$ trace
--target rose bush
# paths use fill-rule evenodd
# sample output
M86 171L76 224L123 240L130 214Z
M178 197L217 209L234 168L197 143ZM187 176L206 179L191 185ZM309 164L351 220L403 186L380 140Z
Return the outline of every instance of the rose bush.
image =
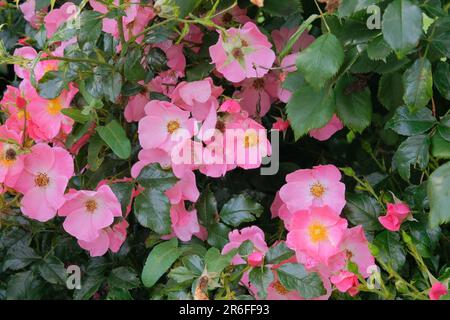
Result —
M448 1L382 0L255 1L243 0L76 0L72 1L28 0L24 1L0 1L0 65L1 79L0 174L0 299L316 299L447 299L450 274L450 193L450 22ZM267 173L267 158L275 172Z

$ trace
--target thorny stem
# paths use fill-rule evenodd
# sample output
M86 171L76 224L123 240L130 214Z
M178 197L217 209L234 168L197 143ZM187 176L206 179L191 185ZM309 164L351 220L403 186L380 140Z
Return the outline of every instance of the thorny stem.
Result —
M117 18L118 29L119 33L120 41L122 45L122 46L126 43L124 33L123 20L121 15L120 14ZM123 4L123 0L121 0L120 3L121 7Z
M226 8L211 16L210 18L213 18L225 13L230 10L234 8L237 5L237 1L235 1L232 5Z
M325 18L323 17L325 16L318 3L317 4L317 0L314 0L316 6L317 6L319 13L320 11L320 16L322 20L324 23L324 24L327 29L328 33L331 33L331 30Z
M69 62L74 62L87 63L97 65L102 65L107 66L113 69L115 67L107 63L97 60L85 58L77 58L69 57L61 56L63 57L50 55L45 57L41 58L41 61L50 60L57 60Z
M388 272L389 276L389 278L393 278L399 281L404 284L411 290L411 294L415 296L415 297L419 297L423 299L427 299L427 297L422 293L414 286L412 285L404 279L394 270L389 266L388 266L383 262L381 260L377 259L378 263L382 266L384 270Z
M141 32L135 35L128 40L127 43L132 43L136 41L136 39L143 35L145 35L150 31L161 26L171 22L178 20L174 18L170 18L154 24L146 28Z

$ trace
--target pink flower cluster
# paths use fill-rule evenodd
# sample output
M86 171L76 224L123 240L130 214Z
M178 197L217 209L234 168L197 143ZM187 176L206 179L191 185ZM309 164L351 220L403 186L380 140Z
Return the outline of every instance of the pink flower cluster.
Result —
M63 90L59 97L50 100L42 98L31 84L29 67L15 65L15 72L22 80L19 87L8 86L0 103L2 111L8 115L5 125L10 129L19 132L23 132L26 128L26 135L36 141L43 142L57 142L62 140L71 132L73 124L73 120L62 113L63 109L70 107L71 101L78 91L74 85L70 84L68 90ZM59 69L57 60L44 60L37 63L33 70L35 79L38 80L42 78L46 72ZM22 47L15 50L14 54L29 60L33 60L38 54L32 47ZM62 55L63 48L58 47L53 54L57 56Z
M250 241L253 246L253 252L246 257L247 263L238 253L232 260L232 264L237 265L249 263L248 264L253 267L257 267L263 264L265 255L269 249L264 238L264 233L260 228L253 226L238 230L234 230L228 234L229 242L224 247L221 254L225 254L240 247L240 245L246 241ZM287 290L279 281L277 269L285 263L297 263L297 259L294 255L293 257L274 265L267 265L274 275L274 279L269 285L267 289L267 300L304 300L304 298L296 291ZM323 282L326 292L323 296L314 298L314 300L325 300L329 298L331 294L331 284L326 274L319 269L315 270L317 271ZM258 291L255 285L253 285L249 279L249 272L245 272L241 279L241 283L248 288L251 294L257 299L259 298ZM278 242L273 245L279 244Z
M210 177L222 177L229 171L239 167L246 169L252 169L260 166L263 157L270 154L270 144L263 126L249 117L247 113L241 110L239 104L236 100L226 99L221 105L219 102L223 89L214 85L210 77L200 81L188 82L180 82L174 89L170 96L172 102L153 100L145 104L144 115L140 118L138 131L140 144L143 149L139 153L138 157L139 161L133 166L131 172L133 177L137 177L144 166L153 163L158 163L164 168L172 168L175 175L179 180L173 188L169 189L166 193L172 205L171 213L173 234L182 240L187 241L194 235L204 238L205 231L198 224L195 208L188 212L185 208L185 201L196 202L199 196L194 171L196 170Z
M288 231L286 243L288 247L295 251L297 261L302 264L309 270L316 271L333 283L339 291L355 295L358 291L358 275L346 269L350 261L358 267L358 273L365 278L371 274L371 267L375 265L374 259L368 248L368 244L363 228L359 226L348 228L346 219L339 216L345 204L345 185L340 181L341 175L338 169L332 165L321 165L310 169L298 170L286 176L286 183L277 194L271 209L273 217L278 217L283 220Z
M69 181L74 175L73 159L69 152L58 146L51 147L46 143L36 143L25 154L18 144L18 134L1 126L0 133L4 138L16 143L2 143L1 147L0 174L0 182L11 192L17 192L23 195L20 204L20 209L25 216L43 222L49 221L57 215L66 217L63 226L66 231L77 238L81 247L89 250L92 256L103 255L109 248L116 253L125 240L127 223L125 219L114 225L114 217L122 217L122 213L120 203L109 186L105 185L100 186L97 191L75 190L66 191Z
M62 113L64 109L69 108L78 90L72 82L55 99L46 99L40 96L32 84L32 77L38 82L47 72L58 70L58 61L42 54L40 60L30 69L31 63L39 54L32 47L24 46L15 50L14 55L30 62L14 66L16 75L22 79L18 87L8 86L0 103L1 110L7 117L4 124L0 126L0 181L2 192L8 192L22 196L20 200L20 209L25 216L45 223L57 215L65 218L63 226L67 232L77 238L80 246L89 251L92 256L104 255L108 249L116 253L125 240L127 224L126 220L117 218L122 217L121 205L109 186L104 184L95 191L82 190L66 192L70 179L75 175L73 157L65 148L66 137L71 133L74 121ZM45 24L48 39L52 36L62 24L73 17L77 10L75 5L68 2L46 14L46 10L35 13L35 1L28 1L20 5L26 19L34 26ZM77 42L75 38L55 45L51 56L60 57L64 55L64 48ZM82 145L78 143L72 150L75 154Z
M136 41L140 43L144 36L142 32L147 25L155 16L155 14L152 8L147 6L141 6L139 2L129 2L127 1L123 3L126 5L125 12L125 16L122 17L122 23L125 30L124 37L127 41L132 37L136 37ZM112 18L103 18L103 31L112 35L118 39L119 37L119 29L117 20ZM103 14L108 14L108 7L101 2L93 0L89 0L90 5L94 10ZM118 6L122 3L118 0L114 0L112 4Z
M290 53L279 62L280 70L271 70L275 60L275 55L271 48L272 46L265 35L261 33L253 22L248 21L240 28L231 28L224 32L219 32L219 41L209 49L212 61L216 65L216 70L228 80L234 83L240 89L236 91L233 96L240 101L243 109L251 115L264 116L269 110L271 105L278 100L285 103L290 100L292 93L281 86L288 74L296 71L296 59L300 51L305 49L314 41L314 37L306 33L302 34L292 48ZM311 130L310 135L320 141L327 140L336 132L343 128L343 124L335 114L332 119L322 128ZM278 52L281 52L289 39L296 29L281 28L272 32L272 38ZM274 129L285 131L289 126L288 122L279 119L274 125Z
M65 196L65 202L58 212L59 216L65 217L63 225L64 230L78 239L79 245L90 252L91 256L100 256L106 253L108 248L113 252L117 252L126 238L126 229L128 224L125 219L113 225L115 217L122 217L122 212L120 203L108 185L101 185L96 191L80 190L70 190Z
M378 218L379 222L388 230L394 232L399 230L401 225L404 220L408 218L411 214L410 209L407 204L401 203L393 203L395 204L387 203L387 214Z

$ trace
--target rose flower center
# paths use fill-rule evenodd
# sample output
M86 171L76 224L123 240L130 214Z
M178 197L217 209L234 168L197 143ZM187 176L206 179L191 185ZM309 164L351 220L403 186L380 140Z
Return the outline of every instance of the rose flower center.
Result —
M322 224L318 223L314 223L308 227L308 231L310 238L313 243L319 242L327 239L328 237L327 230Z
M10 161L14 161L16 160L16 156L17 154L15 150L11 148L9 148L5 153L5 160Z
M96 210L98 206L96 201L92 199L91 199L87 201L86 200L85 206L86 210L90 213L92 213Z
M325 192L325 188L321 183L317 182L311 186L310 191L313 196L317 198L321 198Z
M47 108L49 114L54 116L55 115L59 114L62 108L63 108L59 100L57 99L53 99L49 101Z
M50 179L46 173L40 173L35 177L34 181L36 185L36 186L40 187L44 187L48 185L50 181Z
M170 121L169 121L167 125L167 131L171 134L176 131L176 130L180 128L180 125L178 121L174 120Z
M259 143L259 139L258 135L254 133L249 133L251 134L246 134L244 138L244 144L245 148L249 148L254 146L258 144Z
M237 59L242 59L244 57L244 53L242 52L241 48L234 48L231 53L234 58Z

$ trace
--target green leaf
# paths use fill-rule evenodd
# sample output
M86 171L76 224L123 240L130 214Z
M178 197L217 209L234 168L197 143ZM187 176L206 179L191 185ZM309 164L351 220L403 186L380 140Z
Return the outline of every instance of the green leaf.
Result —
M302 10L302 6L299 0L286 0L282 1L272 0L265 0L262 9L267 12L275 16L284 17L301 12Z
M97 127L96 130L99 135L103 140L119 158L124 159L128 159L131 153L131 144L123 128L117 120L113 120L104 126Z
M87 300L91 298L100 288L104 282L106 280L105 279L103 275L89 275L88 277L84 277L84 279L82 283L81 284L81 289L76 289L74 292L73 299L76 300Z
M200 223L204 226L208 227L216 223L216 216L218 212L217 207L217 202L214 195L212 191L207 188L203 192L199 198L195 205Z
M285 242L279 242L277 245L270 247L265 256L265 262L268 264L278 264L288 259L294 255L294 251L290 249L286 246Z
M403 97L404 93L404 89L402 79L402 75L398 72L390 72L382 75L380 79L378 93L378 98L383 105L389 110L394 109L404 104Z
M312 23L317 19L319 18L319 15L315 14L311 14L306 20L304 20L288 40L284 46L279 54L278 59L279 57L279 61L282 61L284 57L290 53L292 49L292 48L304 32L310 28Z
M167 234L171 231L170 208L170 202L164 192L175 184L177 180L171 171L165 171L157 164L153 164L142 169L140 174L137 179L138 183L145 188L135 199L134 206L134 213L138 221L142 226L147 227L159 234Z
M249 274L249 280L251 284L255 286L258 291L258 296L263 299L265 299L267 295L267 290L269 286L274 280L274 276L272 271L269 267L263 266L262 267L258 267L251 270Z
M307 82L313 87L317 89L323 88L328 80L336 74L344 61L344 51L342 46L338 39L331 33L324 34L318 38L306 49L299 54L296 61L297 68L303 73Z
M304 84L305 80L303 74L298 70L296 70L296 71L288 73L288 74L282 84L282 88L292 92L298 91L297 90Z
M294 93L286 107L289 121L294 132L295 138L297 140L301 137L306 134L312 129L320 128L326 125L332 117L335 111L335 95L333 90L329 87L316 91L310 86L305 83L299 90Z
M201 0L174 0L174 4L179 7L179 12L178 16L179 18L183 18L192 13L201 2Z
M14 270L19 270L40 259L40 257L34 250L34 249L21 242L19 242L8 249L8 251L4 259L3 268L3 272L9 269Z
M125 290L136 288L140 286L140 281L136 272L132 268L128 267L119 267L112 270L108 278L108 283L111 288L116 288L127 289Z
M42 293L43 285L41 281L30 270L28 271L20 272L10 276L8 281L6 295L8 300L34 300L38 299L42 297Z
M62 71L53 71L53 70L45 73L43 77L40 79L36 88L40 96L46 99L54 99L59 96L66 85Z
M377 235L372 243L376 246L378 253L375 257L387 265L390 265L394 270L399 271L404 264L406 260L406 252L404 247L400 239L400 234L392 232L386 230Z
M367 51L368 57L372 60L381 60L386 61L387 57L391 54L392 50L381 35L370 41L367 47Z
M396 52L399 57L403 57L416 46L422 34L422 13L419 7L407 0L393 0L388 6L383 14L382 29L383 36L385 40Z
M436 122L436 120L432 114L431 110L427 108L422 108L414 112L412 112L409 108L405 107L399 107L393 117L387 122L385 127L392 130L401 135L410 136L424 133L431 129Z
M90 10L85 10L81 12L79 19L80 26L79 31L77 35L77 41L81 48L85 43L91 43L95 44L101 33L102 29L102 14L98 12Z
M107 300L133 300L133 298L130 293L129 290L124 289L115 287L108 289L108 293L106 299Z
M446 15L437 19L434 24L430 27L429 32L431 36L431 48L438 52L443 56L450 58L450 33L448 32L450 29L450 18L447 13Z
M107 259L106 257L94 257L89 260L87 268L86 273L91 276L96 276L101 277L106 273L109 267L110 269L110 263Z
M359 194L350 194L346 195L347 204L344 210L345 217L355 226L362 225L365 231L377 231L382 229L382 228L378 220L378 218L381 214L383 210L375 199L364 193Z
M450 100L450 63L441 61L436 64L435 70L433 74L434 80L434 84L438 90L441 95L447 100Z
M179 257L181 255L181 251L178 247L178 240L175 238L164 242L155 246L148 256L143 269L141 278L144 285L149 288L153 286L160 278L171 266Z
M434 157L441 159L450 159L450 142L443 138L441 134L440 134L438 130L433 136L431 140L431 152Z
M179 283L181 283L192 280L198 277L198 275L197 275L187 268L183 266L181 266L171 270L168 274L168 277L174 280Z
M99 156L100 153L102 149L105 145L103 141L98 134L94 134L89 140L88 151L87 159L89 167L89 170L94 171L98 170L98 169L102 163L104 158Z
M143 168L137 178L138 183L142 186L146 188L157 188L165 191L172 187L178 180L173 174L171 170L163 170L159 164L152 164Z
M174 32L173 31L170 24L165 24L167 25L163 25L156 27L156 26L145 35L144 42L147 44L151 44L164 42L172 37Z
M210 74L214 68L214 64L207 63L206 61L203 63L201 63L186 69L186 80L190 82L202 80Z
M450 141L450 115L446 115L446 116L441 117L440 121L437 127L437 130L442 137L443 138L448 141Z
M222 255L218 249L213 247L208 250L205 256L205 263L208 274L219 275L226 267L230 265L232 259L236 254L237 250L235 248L226 254Z
M408 58L398 59L395 54L392 54L387 57L386 61L380 60L371 60L365 51L359 57L355 63L350 67L350 72L355 73L369 73L373 72L381 74L386 74L398 71L402 69L406 65L411 61Z
M434 171L430 176L428 183L427 190L430 206L430 212L429 217L431 226L434 227L446 223L450 222L450 162L447 162Z
M37 0L39 1L35 1L35 10L38 11L42 9L47 9L47 8L50 4L52 10L54 6L54 2L55 4L56 0Z
M62 22L62 23L53 34L49 40L47 41L51 44L58 42L66 41L73 38L77 35L79 25L76 21L77 18L73 19L70 19ZM45 27L44 30L45 32Z
M63 263L57 257L53 256L49 256L38 265L38 269L41 276L43 278L48 282L55 285L57 284L62 285L66 285L67 274L66 269Z
M220 216L222 221L227 224L236 227L245 222L250 222L255 220L255 216L258 217L261 215L264 209L260 204L250 198L246 196L241 194L232 198L226 203L225 203L220 212Z
M168 62L167 57L163 50L155 47L156 48L151 48L147 54L146 53L146 57L148 68L150 68L153 72L158 73L164 71L168 69L167 62Z
M183 265L196 275L199 276L201 275L204 269L204 264L203 259L199 256L195 254L184 257L182 258Z
M13 227L9 228L5 228L0 234L0 250L5 250L19 243L21 243L26 246L30 242L32 237L31 233L28 232L20 228L16 227Z
M229 227L222 223L215 223L208 228L208 237L207 241L209 245L222 249L225 244L229 242L228 235L231 230Z
M433 258L434 251L438 244L441 234L441 229L438 227L431 228L428 224L428 218L424 221L414 222L409 224L409 234L413 240L416 247L420 255L425 258Z
M370 5L374 4L378 2L378 0L346 0L340 2L340 7L339 5L338 12L340 17L348 17L352 15L357 12L367 8Z
M304 299L309 299L321 296L326 293L323 283L320 277L316 272L308 273L303 266L297 263L285 263L278 268L277 271L280 283L289 291L297 291Z
M132 82L137 82L144 79L146 73L142 65L142 54L140 50L136 48L128 51L125 57L124 66L124 75L126 79Z
M425 169L428 164L429 160L429 152L430 140L428 136L424 135L416 135L408 138L403 142L402 142L394 155L393 160L393 164L397 169L400 175L404 180L409 181L410 175L410 165L416 166L417 164L420 169Z
M353 130L361 133L364 129L370 125L372 116L372 109L371 94L369 88L366 87L361 90L352 90L352 85L359 80L353 77L345 76L337 83L335 90L336 94L336 109L339 119L348 127Z
M426 106L432 97L433 93L433 82L431 65L429 61L425 58L421 58L416 60L412 66L407 70L405 72L403 76L403 85L405 89L404 96L404 101L409 108L416 110Z
M88 132L92 126L92 122L85 122L87 123L80 124L76 124L73 129L71 134L67 137L66 142L66 148L71 148L78 140L82 138L82 136Z
M100 84L101 89L103 94L110 102L115 103L121 92L122 86L122 82L123 84L121 73L109 70L108 71L108 72L104 74L104 76L100 78L101 83ZM97 82L100 79L96 79Z
M242 242L238 249L238 254L242 257L248 257L254 251L254 247L253 243L249 240L245 240L247 241Z
M81 110L74 108L63 108L65 109L61 109L61 113L69 117L75 121L76 122L81 123L85 123L91 120L91 116L89 115L83 114Z
M125 215L128 205L130 205L132 195L133 187L133 183L129 182L117 182L119 183L114 183L110 185L109 185L111 189L119 201L121 205L122 214Z

